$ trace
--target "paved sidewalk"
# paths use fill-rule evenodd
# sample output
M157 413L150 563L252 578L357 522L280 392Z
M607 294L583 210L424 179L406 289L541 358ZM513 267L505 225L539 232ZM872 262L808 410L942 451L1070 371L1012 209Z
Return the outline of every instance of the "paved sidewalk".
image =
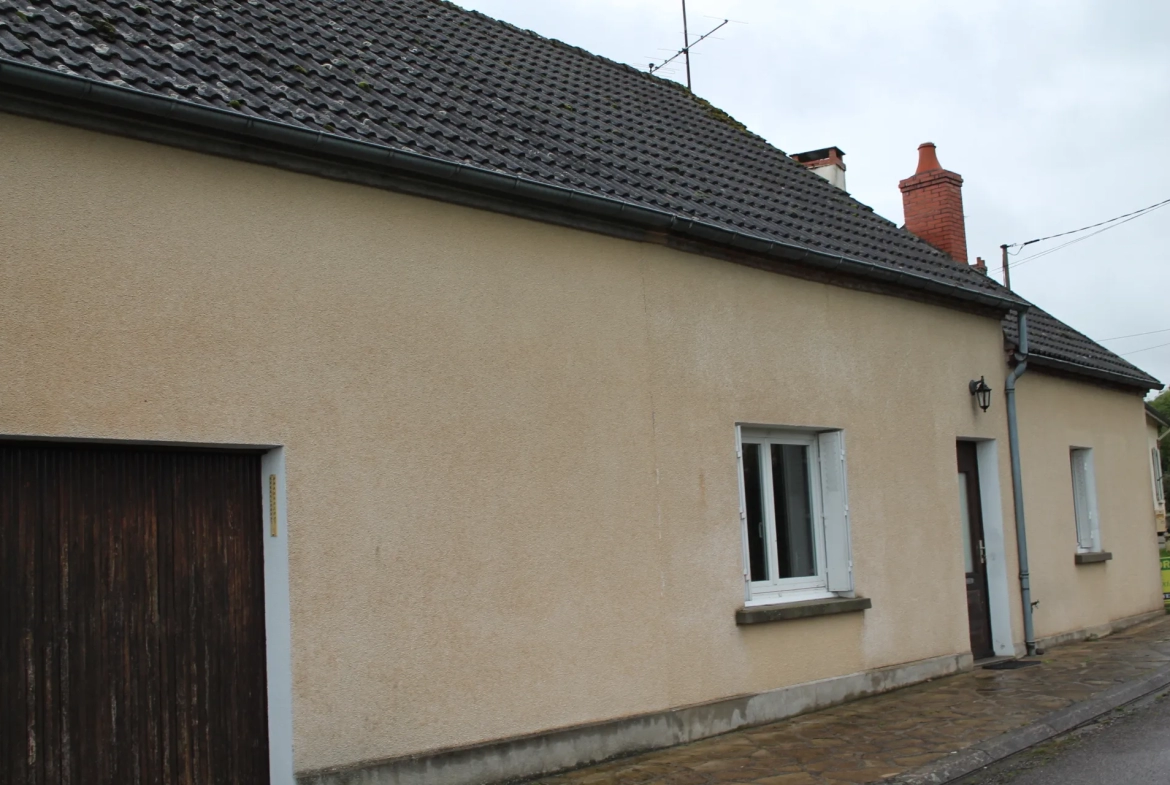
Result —
M541 785L705 785L745 783L756 785L829 785L878 782L895 776L901 781L946 782L958 760L989 762L1088 719L1136 697L1170 669L1170 616L1096 641L1086 641L1053 648L1041 657L1042 666L1006 671L976 670L767 725L747 729L682 746L636 756L544 779Z

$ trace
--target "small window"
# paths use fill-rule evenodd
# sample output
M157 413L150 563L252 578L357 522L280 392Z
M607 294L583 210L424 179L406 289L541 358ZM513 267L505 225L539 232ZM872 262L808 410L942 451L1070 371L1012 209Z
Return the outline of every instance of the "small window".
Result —
M744 540L746 599L754 604L811 598L852 591L844 470L844 443L841 431L822 432L775 429L741 428L739 434L742 533Z
M1151 449L1151 454L1154 488L1154 494L1156 507L1161 508L1165 505L1165 493L1161 458L1159 449L1156 446Z
M1102 551L1095 485L1093 451L1088 448L1072 448L1070 452L1074 507L1076 526L1078 552L1097 552Z

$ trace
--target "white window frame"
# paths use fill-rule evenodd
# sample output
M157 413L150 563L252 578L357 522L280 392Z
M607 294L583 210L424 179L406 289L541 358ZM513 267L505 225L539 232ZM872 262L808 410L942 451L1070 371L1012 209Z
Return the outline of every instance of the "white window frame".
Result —
M1101 534L1095 480L1094 452L1092 448L1078 447L1070 447L1070 459L1078 553L1096 553L1102 551Z
M844 471L844 440L841 431L753 426L736 427L743 568L746 606L765 605L833 597L852 594L852 564L849 549L848 512ZM806 448L816 574L812 576L791 578L776 578L775 504L771 478L771 445L798 445ZM751 575L744 467L743 444L761 445L761 468L765 537L769 578L753 582ZM829 538L826 533L827 517L832 518L836 536ZM834 473L833 483L826 486L826 472ZM832 581L829 577L830 564L836 565ZM830 497L827 505L830 509L826 516L826 492ZM829 547L835 547L835 554L829 554Z

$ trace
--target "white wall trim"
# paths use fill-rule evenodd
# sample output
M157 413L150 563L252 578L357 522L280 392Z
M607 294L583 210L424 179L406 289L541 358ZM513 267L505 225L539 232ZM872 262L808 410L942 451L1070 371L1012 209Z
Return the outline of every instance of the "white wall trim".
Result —
M291 630L287 502L284 448L269 449L261 458L261 476L264 535L264 578L270 771L271 785L294 785L292 703ZM275 521L271 503L275 496ZM275 478L275 493L269 484Z
M990 611L993 650L996 656L1014 656L1015 648L1012 632L1009 585L998 454L998 442L994 440L976 441L976 452L983 522L989 607Z

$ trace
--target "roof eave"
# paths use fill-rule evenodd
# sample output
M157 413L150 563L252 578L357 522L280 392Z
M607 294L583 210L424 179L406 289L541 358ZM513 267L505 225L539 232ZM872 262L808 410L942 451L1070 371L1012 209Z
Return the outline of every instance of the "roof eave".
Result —
M1152 377L1137 377L1096 368L1078 363L1031 352L1028 356L1028 361L1030 365L1042 368L1047 368L1069 374L1085 377L1144 392L1154 389L1161 389L1161 383Z
M837 255L736 231L642 205L465 164L451 162L408 151L355 140L227 110L203 106L179 98L154 95L132 88L0 59L0 84L28 91L60 103L83 102L132 115L121 119L130 123L134 114L148 115L207 133L229 135L281 146L330 161L344 160L471 190L502 195L643 230L671 233L689 239L877 282L890 286L1003 311L1028 309L1027 303L1015 298L946 283L910 270L897 270L860 259Z

